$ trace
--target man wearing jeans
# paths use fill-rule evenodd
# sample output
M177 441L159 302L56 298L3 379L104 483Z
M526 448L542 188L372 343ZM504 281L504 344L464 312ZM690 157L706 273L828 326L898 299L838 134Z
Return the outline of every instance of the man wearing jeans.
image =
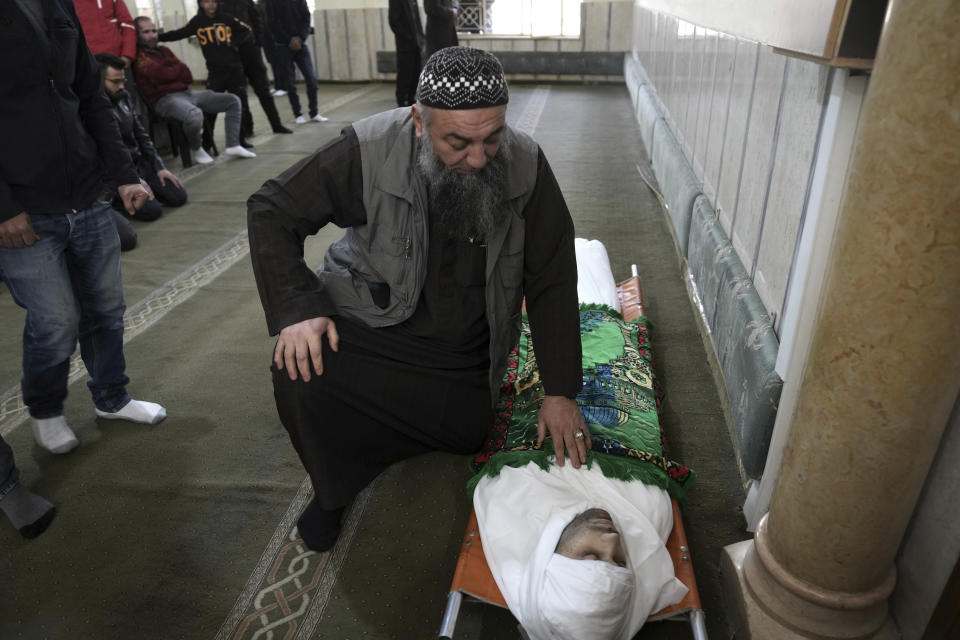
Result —
M307 123L308 119L303 114L296 86L294 64L299 68L305 80L310 120L323 123L327 118L319 114L317 100L317 80L310 52L305 41L310 31L310 14L305 0L266 0L266 6L268 30L274 40L275 51L278 61L275 68L285 77L280 84L288 91L288 98L297 124Z
M190 88L193 78L189 68L168 48L158 45L158 35L156 27L150 18L139 16L134 20L138 35L138 52L134 70L137 85L145 99L159 116L181 122L195 162L202 164L212 163L213 159L201 146L204 114L225 112L226 154L244 158L253 158L257 155L240 145L241 101L231 93L205 90L193 92Z
M110 205L102 201L104 173L112 179L128 213L138 209L153 195L143 187L125 149L102 87L99 70L87 46L70 0L18 0L0 4L0 58L18 65L19 73L9 75L0 87L0 128L6 137L0 148L0 272L15 302L27 311L23 335L22 394L33 420L33 432L38 445L54 453L65 453L79 444L63 415L71 356L79 339L82 358L90 375L89 385L98 417L156 424L166 416L163 406L131 399L127 392L123 346L124 303L120 272L119 239L110 214Z

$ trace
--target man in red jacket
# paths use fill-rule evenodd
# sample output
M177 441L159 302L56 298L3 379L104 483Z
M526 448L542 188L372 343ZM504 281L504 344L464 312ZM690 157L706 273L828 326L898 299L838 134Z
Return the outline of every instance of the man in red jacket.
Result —
M138 38L137 57L133 67L137 86L146 101L160 117L182 122L185 134L192 150L194 161L201 164L212 163L213 159L201 146L204 113L225 113L226 154L246 158L252 158L257 156L240 145L241 102L234 94L207 90L193 91L189 88L193 80L191 70L167 47L159 46L157 29L151 18L140 16L134 20Z
M89 47L93 54L106 53L120 57L125 63L125 81L129 88L132 105L139 116L146 121L148 117L147 108L135 85L131 67L136 56L137 44L136 30L125 0L74 0L74 5Z
M124 0L74 0L74 5L79 18L89 47L92 53L109 53L123 58L128 68L136 57L137 45L137 36L133 21Z

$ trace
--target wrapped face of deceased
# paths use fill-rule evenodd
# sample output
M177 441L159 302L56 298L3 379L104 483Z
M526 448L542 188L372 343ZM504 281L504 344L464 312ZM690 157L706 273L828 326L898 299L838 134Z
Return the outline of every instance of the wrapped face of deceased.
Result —
M619 531L616 529L609 513L602 509L592 508L577 515L565 528L558 542L555 552L568 558L579 560L585 559L603 561L619 567L626 567L626 555L623 548Z

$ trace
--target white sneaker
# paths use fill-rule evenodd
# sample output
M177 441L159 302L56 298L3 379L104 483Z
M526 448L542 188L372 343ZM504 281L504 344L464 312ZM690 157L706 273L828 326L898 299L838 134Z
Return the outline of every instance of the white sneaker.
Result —
M214 160L202 147L192 151L193 157L195 163L202 164L209 164L214 162Z
M288 92L284 90L280 89L276 89L272 92L275 97L281 97L287 95Z
M313 116L312 120L316 122L323 122L328 121L328 118L320 114L316 114L318 115Z
M301 114L295 118L295 123L300 124L304 124L308 122L307 118Z
M224 152L228 155L244 158L252 158L256 157L256 154L243 147L239 145L235 145L237 146L227 147Z

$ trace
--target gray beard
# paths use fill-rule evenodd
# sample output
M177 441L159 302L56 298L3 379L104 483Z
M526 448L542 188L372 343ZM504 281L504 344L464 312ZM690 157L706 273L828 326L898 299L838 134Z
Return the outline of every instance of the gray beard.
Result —
M418 169L427 186L430 216L436 216L440 228L446 237L474 242L483 242L491 235L503 218L502 207L508 165L510 158L509 144L505 135L496 155L476 174L464 175L448 168L436 154L428 132L424 127L418 155Z

